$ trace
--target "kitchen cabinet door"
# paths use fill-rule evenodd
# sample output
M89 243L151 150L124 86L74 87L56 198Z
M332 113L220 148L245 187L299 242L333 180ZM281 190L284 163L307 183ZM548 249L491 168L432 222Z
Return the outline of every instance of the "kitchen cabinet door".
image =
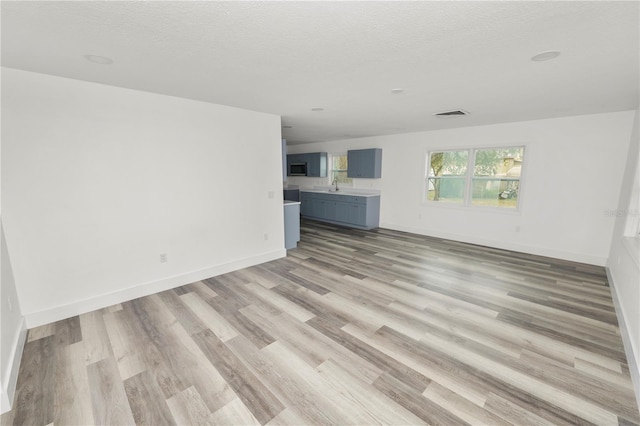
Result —
M351 204L350 207L349 222L358 225L362 226L366 225L367 220L366 219L366 204Z
M314 199L306 193L301 193L301 215L311 217L316 217L315 210L315 199Z
M357 178L381 178L382 149L377 148L373 149L353 150L348 150L348 169L347 173L348 177Z
M350 223L351 215L351 208L352 204L347 202L336 202L336 219L334 220L345 223Z
M336 220L336 202L331 201L319 200L318 205L319 203L319 208L318 208L316 217L322 218L328 220Z
M312 153L306 154L307 164L307 176L312 177L327 177L327 152L318 152L316 153Z

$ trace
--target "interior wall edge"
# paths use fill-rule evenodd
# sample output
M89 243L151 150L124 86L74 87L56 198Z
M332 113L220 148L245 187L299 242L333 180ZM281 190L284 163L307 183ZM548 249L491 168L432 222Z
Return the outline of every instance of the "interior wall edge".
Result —
M456 241L495 248L500 249L519 252L565 260L599 266L605 266L608 258L581 253L563 251L528 245L495 240L439 231L401 225L390 223L381 223L379 227L394 230Z
M10 359L7 365L7 370L4 376L8 378L5 383L2 384L2 396L0 399L0 414L4 413L10 410L12 406L16 388L20 364L27 335L27 329L25 317L22 317L18 331L15 336L12 343Z
M630 333L630 328L627 326L628 316L625 312L623 305L616 290L616 280L613 272L609 267L605 267L610 286L617 319L628 364L638 406L640 410L640 353L634 353L633 337Z
M281 258L286 256L286 250L284 249L269 252L235 261L206 268L134 286L111 293L105 294L36 312L26 313L24 315L28 329L51 323L85 313L156 293L216 276Z

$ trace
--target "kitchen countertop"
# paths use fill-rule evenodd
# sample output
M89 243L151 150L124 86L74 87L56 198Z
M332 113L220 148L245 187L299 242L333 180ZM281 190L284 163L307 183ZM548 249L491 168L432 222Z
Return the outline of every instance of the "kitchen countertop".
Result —
M298 201L296 201L284 200L284 205L285 207L289 205L299 205L302 203Z
M324 189L301 189L300 192L304 192L321 193L328 194L349 196L368 197L373 197L380 196L380 193L378 192L367 191L367 192L348 189L340 189L339 191Z

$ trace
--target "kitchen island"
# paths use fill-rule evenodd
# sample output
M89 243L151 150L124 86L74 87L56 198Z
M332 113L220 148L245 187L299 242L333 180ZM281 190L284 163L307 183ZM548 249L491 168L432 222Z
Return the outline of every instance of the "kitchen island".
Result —
M297 247L297 244L300 239L300 208L301 202L285 200L284 203L284 217L285 239L285 249L289 250Z

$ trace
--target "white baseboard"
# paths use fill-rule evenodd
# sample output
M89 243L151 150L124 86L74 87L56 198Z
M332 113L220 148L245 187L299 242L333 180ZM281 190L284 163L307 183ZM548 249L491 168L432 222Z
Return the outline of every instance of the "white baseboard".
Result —
M106 307L170 289L182 285L212 277L281 258L286 256L286 250L282 249L248 258L169 277L156 281L145 283L111 293L106 294L41 311L25 314L26 324L29 329Z
M599 266L605 266L607 261L607 257L602 257L579 253L568 252L504 241L473 237L434 230L411 227L389 223L381 223L379 227L433 237L502 249L512 251L566 260Z
M19 369L27 334L26 320L22 318L19 329L14 338L12 343L11 351L7 365L7 370L4 376L8 379L3 383L0 397L0 414L4 413L10 410L13 402L17 383Z
M624 348L633 385L635 391L636 401L640 410L640 353L634 353L634 347L632 341L632 337L627 326L627 316L620 301L618 294L616 290L615 281L613 275L608 267L606 269L608 279L610 286L616 314L623 342Z

